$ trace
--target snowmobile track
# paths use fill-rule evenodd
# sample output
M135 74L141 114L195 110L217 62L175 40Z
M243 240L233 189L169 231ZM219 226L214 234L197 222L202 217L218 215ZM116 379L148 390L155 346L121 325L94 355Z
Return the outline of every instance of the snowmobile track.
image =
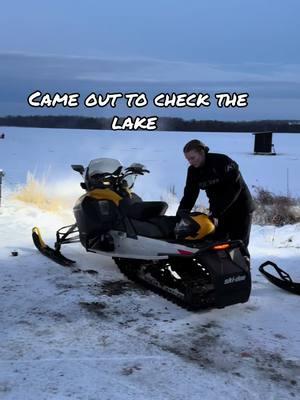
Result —
M212 305L207 304L203 303L201 305L197 304L191 304L187 303L184 299L181 299L174 294L168 292L164 289L157 286L153 285L145 280L144 280L131 271L135 268L127 262L124 262L124 260L114 259L114 260L120 271L125 277L134 282L150 290L161 297L187 310L192 312L202 310L209 309ZM195 284L194 280L192 284Z

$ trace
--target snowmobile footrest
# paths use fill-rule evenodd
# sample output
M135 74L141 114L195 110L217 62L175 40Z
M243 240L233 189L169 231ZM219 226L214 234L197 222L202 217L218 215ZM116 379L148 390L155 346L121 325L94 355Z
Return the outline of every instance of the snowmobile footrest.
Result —
M58 250L52 248L47 245L46 245L41 236L39 229L35 226L32 230L32 238L34 243L36 247L40 252L42 254L50 259L55 262L63 266L70 266L76 262L66 257Z

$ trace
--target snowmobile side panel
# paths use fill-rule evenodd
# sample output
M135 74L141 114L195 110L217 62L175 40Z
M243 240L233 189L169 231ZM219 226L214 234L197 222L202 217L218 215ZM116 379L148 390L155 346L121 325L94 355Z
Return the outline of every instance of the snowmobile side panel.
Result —
M149 237L139 236L135 239L129 238L122 232L112 231L110 232L114 239L117 253L123 253L123 255L128 253L135 254L142 260L143 256L164 257L164 259L167 255L174 255L179 254L179 251L188 251L191 253L195 253L199 250L196 248L192 248L182 244L168 242L168 241L150 238Z
M89 248L89 243L90 239L94 240L97 236L107 234L109 230L113 229L114 225L120 225L120 215L117 207L113 201L105 199L106 200L97 200L87 196L81 198L76 204L73 210L79 231L80 240L83 246L88 250Z
M112 237L114 244L114 251L106 252L100 246L96 247L95 246L87 248L87 250L113 257L123 257L135 259L151 259L155 260L162 259L166 259L173 255L175 256L180 254L180 252L186 252L189 254L197 253L198 249L189 247L181 244L168 242L168 241L141 236L137 236L135 239L127 236L126 232L112 230L107 233Z
M228 250L214 251L212 250L198 256L197 258L199 262L209 269L209 270L212 275L215 288L215 307L222 308L233 304L246 302L249 298L251 290L251 277L249 267L239 248L236 248L229 251Z

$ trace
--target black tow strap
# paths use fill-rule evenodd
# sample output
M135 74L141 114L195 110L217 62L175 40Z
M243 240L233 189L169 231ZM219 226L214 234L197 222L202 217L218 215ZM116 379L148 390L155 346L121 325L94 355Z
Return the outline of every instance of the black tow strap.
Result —
M259 270L270 282L279 287L285 290L295 294L300 295L300 283L297 283L293 281L288 273L281 269L274 263L270 261L267 261L260 265ZM264 269L267 265L271 265L276 271L280 277L280 278L277 277L268 272Z

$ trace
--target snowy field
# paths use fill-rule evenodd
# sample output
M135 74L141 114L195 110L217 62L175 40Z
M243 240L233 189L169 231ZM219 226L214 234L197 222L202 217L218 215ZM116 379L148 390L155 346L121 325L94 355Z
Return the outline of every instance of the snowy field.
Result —
M78 263L70 270L55 264L38 253L31 242L31 228L36 225L40 227L45 240L52 246L56 228L73 222L71 207L82 190L79 186L80 176L70 169L70 164L87 164L90 159L101 157L118 158L125 165L135 162L143 162L152 173L137 181L136 192L146 199L167 198L170 202L170 214L175 211L184 186L187 164L182 154L182 146L193 137L205 142L213 152L223 152L237 161L250 189L261 186L278 194L300 196L300 134L275 134L273 138L277 156L252 156L254 138L251 134L143 132L125 133L1 127L7 137L0 141L0 168L5 172L0 213L0 398L5 400L82 399L94 400L149 399L299 399L300 350L299 298L271 285L257 270L262 261L270 259L289 272L295 280L300 281L300 224L280 228L253 226L250 243L253 285L249 302L219 310L188 312L129 281L118 271L111 258L87 253L77 244L66 247L64 253ZM44 184L44 190L50 202L45 208L16 199L16 193L26 182L28 171ZM18 257L11 256L11 251L18 251ZM172 187L177 195L169 195Z

